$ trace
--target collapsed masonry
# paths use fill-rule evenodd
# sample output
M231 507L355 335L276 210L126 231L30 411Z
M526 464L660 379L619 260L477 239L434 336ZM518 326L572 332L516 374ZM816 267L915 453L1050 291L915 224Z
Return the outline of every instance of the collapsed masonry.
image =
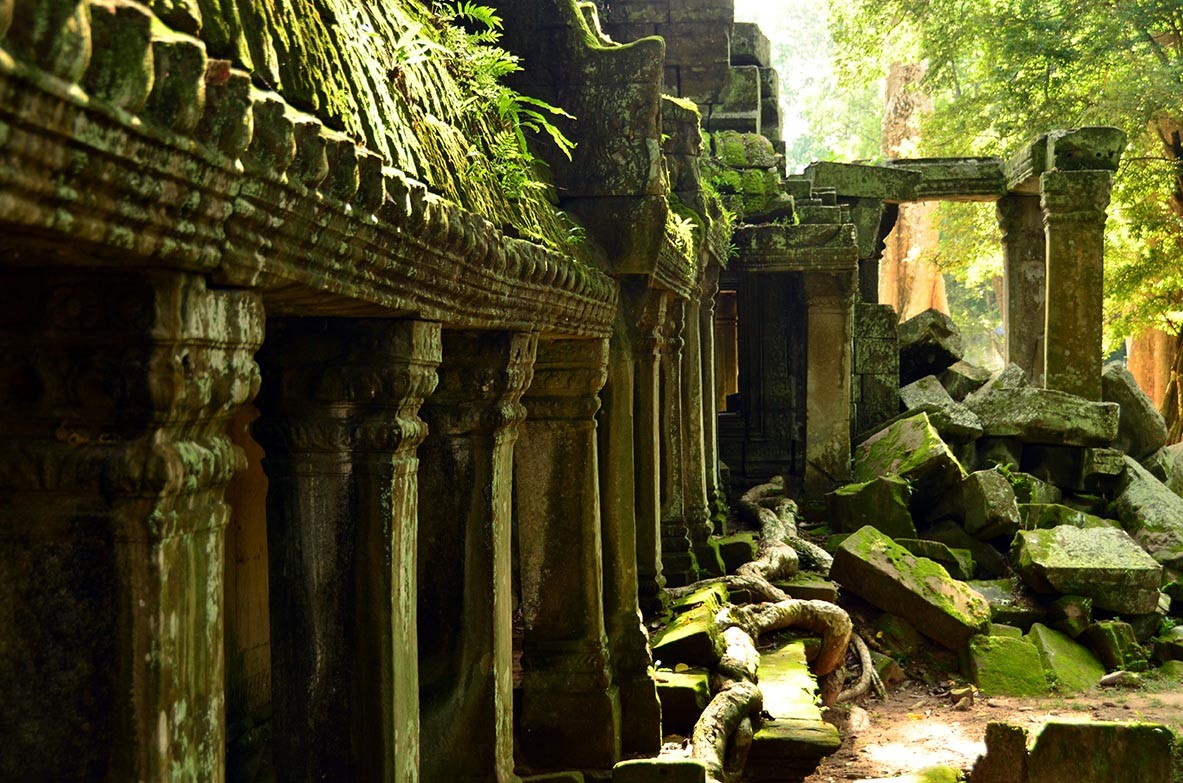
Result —
M1 642L0 777L48 780L510 780L516 771L608 770L624 757L657 754L663 723L642 616L665 611L666 589L740 567L720 542L729 492L778 475L803 481L809 503L850 478L851 438L895 414L894 322L868 303L873 262L895 203L920 197L999 198L1007 230L1012 358L1048 386L1095 398L1093 361L1104 205L1122 141L1107 128L1048 134L1014 161L899 161L885 167L816 167L804 177L785 177L768 43L723 0L615 0L603 10L567 0L498 2L508 47L526 59L517 87L575 115L563 128L578 145L571 160L546 152L559 208L510 200L470 170L450 108L466 104L465 87L413 47L427 12L410 0L373 7L341 2L0 0L0 241L4 250L2 494L1 605L14 631ZM799 651L784 650L785 704L814 688ZM1043 297L1066 274L1084 282L1069 297ZM771 770L798 752L792 742L772 742ZM732 236L723 204L745 223ZM564 240L573 220L587 241Z

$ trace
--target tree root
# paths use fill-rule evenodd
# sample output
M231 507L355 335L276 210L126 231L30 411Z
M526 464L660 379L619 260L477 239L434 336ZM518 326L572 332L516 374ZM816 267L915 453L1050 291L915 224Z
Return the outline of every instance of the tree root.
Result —
M729 740L735 733L741 722L762 709L762 693L753 681L732 681L729 685L715 694L695 725L692 735L692 757L703 762L706 767L707 777L713 783L718 783L724 778L724 764Z
M801 628L820 635L821 647L811 666L816 676L825 676L839 667L843 662L853 629L849 615L840 607L826 601L790 599L782 602L757 604L739 607L730 606L721 611L719 620L721 624L739 626L755 637L770 631L792 628Z
M858 680L849 688L842 691L836 698L836 703L843 703L851 701L864 695L869 689L874 688L875 693L881 697L886 696L886 690L874 667L869 648L861 635L854 633L851 640L858 654L861 670Z
M737 507L740 516L760 530L762 535L761 548L756 562L764 561L766 548L782 545L793 549L798 560L805 561L827 574L832 564L832 557L822 548L800 537L796 525L797 505L785 495L786 490L783 477L777 476L767 483L751 488L740 497Z

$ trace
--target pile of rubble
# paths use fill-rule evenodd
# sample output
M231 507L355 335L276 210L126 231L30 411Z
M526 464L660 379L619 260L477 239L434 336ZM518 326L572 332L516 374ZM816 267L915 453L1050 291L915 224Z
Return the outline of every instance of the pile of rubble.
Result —
M1139 672L1158 662L1176 676L1183 665L1183 628L1175 629L1171 612L1183 610L1183 504L1180 447L1165 448L1166 424L1122 364L1110 364L1104 371L1104 400L1096 402L1035 386L1014 364L994 375L962 362L960 336L948 317L931 310L900 326L901 402L906 411L863 436L855 449L853 469L856 482L828 495L827 508L834 562L829 576L840 586L961 657L963 672L989 695L1035 695L1083 690L1097 685L1108 671Z

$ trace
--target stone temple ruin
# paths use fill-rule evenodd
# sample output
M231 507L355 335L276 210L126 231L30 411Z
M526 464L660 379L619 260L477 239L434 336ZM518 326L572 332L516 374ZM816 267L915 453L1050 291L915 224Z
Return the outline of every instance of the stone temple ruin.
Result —
M446 111L466 98L461 85L403 44L424 11L416 0L366 4L335 0L0 0L0 248L3 260L0 604L9 629L0 643L0 779L42 781L617 781L802 780L840 740L815 703L840 699L852 621L835 603L839 588L963 657L965 672L986 692L1047 691L1045 667L1072 657L1084 688L1109 671L1146 669L1146 642L1158 660L1183 660L1183 641L1161 622L1183 599L1183 465L1128 373L1101 365L1102 243L1109 189L1125 140L1109 127L1049 131L1013 159L894 160L878 166L817 162L800 176L786 176L769 42L724 0L501 0L505 46L524 62L515 88L567 110L573 158L543 149L558 206L582 241L546 242L547 221L462 173ZM876 299L878 255L901 203L937 199L996 201L1005 241L1008 369L995 377L962 362L955 327L933 312L903 324ZM1095 745L1060 727L1032 745L999 724L973 781L1047 781L1055 742ZM1171 736L1117 725L1129 757L1170 770ZM802 516L835 534L823 547L797 527ZM663 753L663 736L689 736L689 750Z

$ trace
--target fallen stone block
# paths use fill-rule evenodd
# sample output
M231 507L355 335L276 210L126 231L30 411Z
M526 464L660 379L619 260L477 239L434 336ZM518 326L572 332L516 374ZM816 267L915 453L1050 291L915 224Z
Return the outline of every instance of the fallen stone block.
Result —
M989 606L985 599L962 582L952 579L942 566L925 558L918 558L869 525L851 535L838 547L830 575L840 585L882 610L906 619L925 635L952 650L959 650L971 636L984 630L990 619Z
M890 688L901 684L907 680L907 676L896 660L889 656L871 650L871 655L873 666L885 687Z
M812 572L800 572L789 579L779 580L772 584L783 591L791 598L802 600L820 600L832 603L837 603L838 588L836 584L821 574Z
M978 757L969 775L969 783L1025 783L1027 779L1027 747L1028 735L1024 728L1002 722L993 721L987 724L985 735L986 754Z
M682 597L670 603L670 610L675 614L680 614L704 606L709 608L712 612L717 613L730 599L729 593L725 585L720 583L715 583L701 587Z
M835 727L823 721L820 710L816 704L816 683L808 668L804 645L800 642L789 642L762 654L760 662L760 685L763 695L763 710L767 717L754 737L745 768L745 778L750 781L775 782L802 780L814 771L822 758L835 752L841 745L841 740Z
M862 483L845 485L826 495L828 521L836 531L853 532L867 525L873 526L891 537L916 537L916 531L909 509L911 487L906 480L895 475L883 475Z
M982 435L983 429L980 420L965 406L953 399L935 376L930 375L919 379L901 388L899 392L901 402L906 410L923 411L927 413L932 424L941 436L948 441L961 443L974 440Z
M1040 730L1028 754L1026 783L1063 783L1070 781L1097 783L1167 782L1173 780L1173 766L1174 734L1167 726L1143 723L1081 722L1051 721Z
M991 377L990 371L976 366L964 361L958 361L939 374L939 379L951 397L958 402L962 401L969 395L981 388Z
M899 325L900 369L901 384L905 385L925 376L939 374L961 360L964 350L961 334L949 316L935 309L930 309L915 316Z
M1026 631L1035 623L1046 621L1048 611L1010 578L989 580L972 580L966 583L986 599L989 605L992 623L1011 625Z
M1170 490L1178 496L1183 497L1183 443L1171 445L1163 448L1166 478L1162 481Z
M854 476L857 482L868 482L878 477L894 474L910 482L913 489L912 504L927 503L957 485L965 476L965 472L949 448L931 425L926 414L922 414L895 422L858 445L854 457Z
M1164 662L1155 673L1162 679L1169 680L1178 682L1183 680L1183 660L1170 660Z
M1183 568L1183 498L1171 491L1132 458L1126 457L1126 486L1113 503L1113 512L1133 538L1159 563L1177 569Z
M960 522L969 535L982 541L1003 537L1010 539L1020 528L1020 516L1013 489L1005 477L998 471L987 470L971 473L952 491L933 506L928 513L929 519L952 518Z
M691 668L683 671L656 670L655 675L658 696L660 701L663 732L689 734L710 700L709 681L709 671Z
M1121 670L1136 672L1145 671L1148 667L1146 653L1138 643L1131 627L1127 623L1119 621L1104 621L1092 623L1078 639L1094 652L1109 671Z
M973 577L973 559L968 549L953 549L940 542L923 539L897 537L892 539L898 544L917 556L927 558L942 565L952 578L964 581Z
M653 658L668 665L678 663L711 667L720 660L723 650L723 640L715 619L718 610L708 604L687 611L675 618L670 624L653 635L651 643Z
M1016 438L1026 444L1040 444L1086 446L1108 446L1116 439L1119 417L1118 406L1112 403L1096 403L1059 391L1029 387L1015 388L999 388L988 385L965 400L965 405L981 420L985 436Z
M584 783L585 779L583 773L578 771L565 771L521 778L522 783Z
M923 637L909 621L891 614L883 614L875 621L876 636L888 651L903 657L909 657L915 654L925 643Z
M923 534L924 538L943 543L953 549L964 549L970 552L974 563L974 576L980 579L995 579L1006 575L1010 570L1005 556L992 546L969 535L960 524L951 520L944 520L925 530Z
M1016 536L1012 551L1012 565L1033 591L1043 594L1072 594L1092 597L1095 607L1123 614L1140 614L1154 611L1157 606L1163 569L1123 531L1105 527L1084 530L1066 525L1047 530L1022 531Z
M992 636L1003 636L1015 638L1022 638L1024 634L1022 629L1018 627L1001 623L997 623L991 622L987 631L987 635Z
M1063 491L1054 484L1042 480L1033 475L1022 472L1012 472L1008 477L1014 491L1017 502L1021 504L1055 504L1060 502L1063 497Z
M1122 620L1130 624L1139 643L1145 643L1158 634L1169 612L1170 606L1170 598L1164 593L1160 592L1158 605L1153 612L1135 615L1126 614L1121 616Z
M685 758L660 758L640 759L619 762L613 767L612 776L613 783L706 783L706 768L702 761Z
M1077 693L1094 688L1105 673L1105 667L1093 653L1064 634L1042 624L1035 623L1026 637L1037 649L1046 674L1056 690L1061 693Z
M1018 472L1022 463L1023 449L1022 442L1014 438L999 438L983 437L974 442L974 467L978 470L1001 468L1014 472Z
M1050 605L1048 612L1048 623L1052 628L1061 632L1074 639L1080 636L1092 622L1092 599L1084 596L1069 595L1060 597Z
M1044 504L1020 503L1018 506L1021 519L1021 526L1023 530L1050 529L1065 525L1082 529L1097 528L1121 528L1120 523L1113 520L1107 520L1061 504L1050 503Z
M1114 362L1106 365L1102 375L1102 400L1120 405L1119 434L1113 446L1125 452L1135 459L1141 459L1150 455L1165 445L1168 433L1165 420L1152 401L1139 386L1123 362Z
M960 770L953 767L943 766L935 766L923 769L914 773L888 778L862 779L854 781L854 783L960 783L963 779Z
M1154 657L1160 661L1183 661L1183 627L1176 626L1169 629L1153 640Z
M1009 696L1022 697L1045 696L1051 691L1036 647L1024 638L980 635L970 639L968 649L970 676L986 696Z
M733 573L743 565L755 559L758 547L757 534L748 532L732 534L718 538L718 548L719 554L728 573Z

